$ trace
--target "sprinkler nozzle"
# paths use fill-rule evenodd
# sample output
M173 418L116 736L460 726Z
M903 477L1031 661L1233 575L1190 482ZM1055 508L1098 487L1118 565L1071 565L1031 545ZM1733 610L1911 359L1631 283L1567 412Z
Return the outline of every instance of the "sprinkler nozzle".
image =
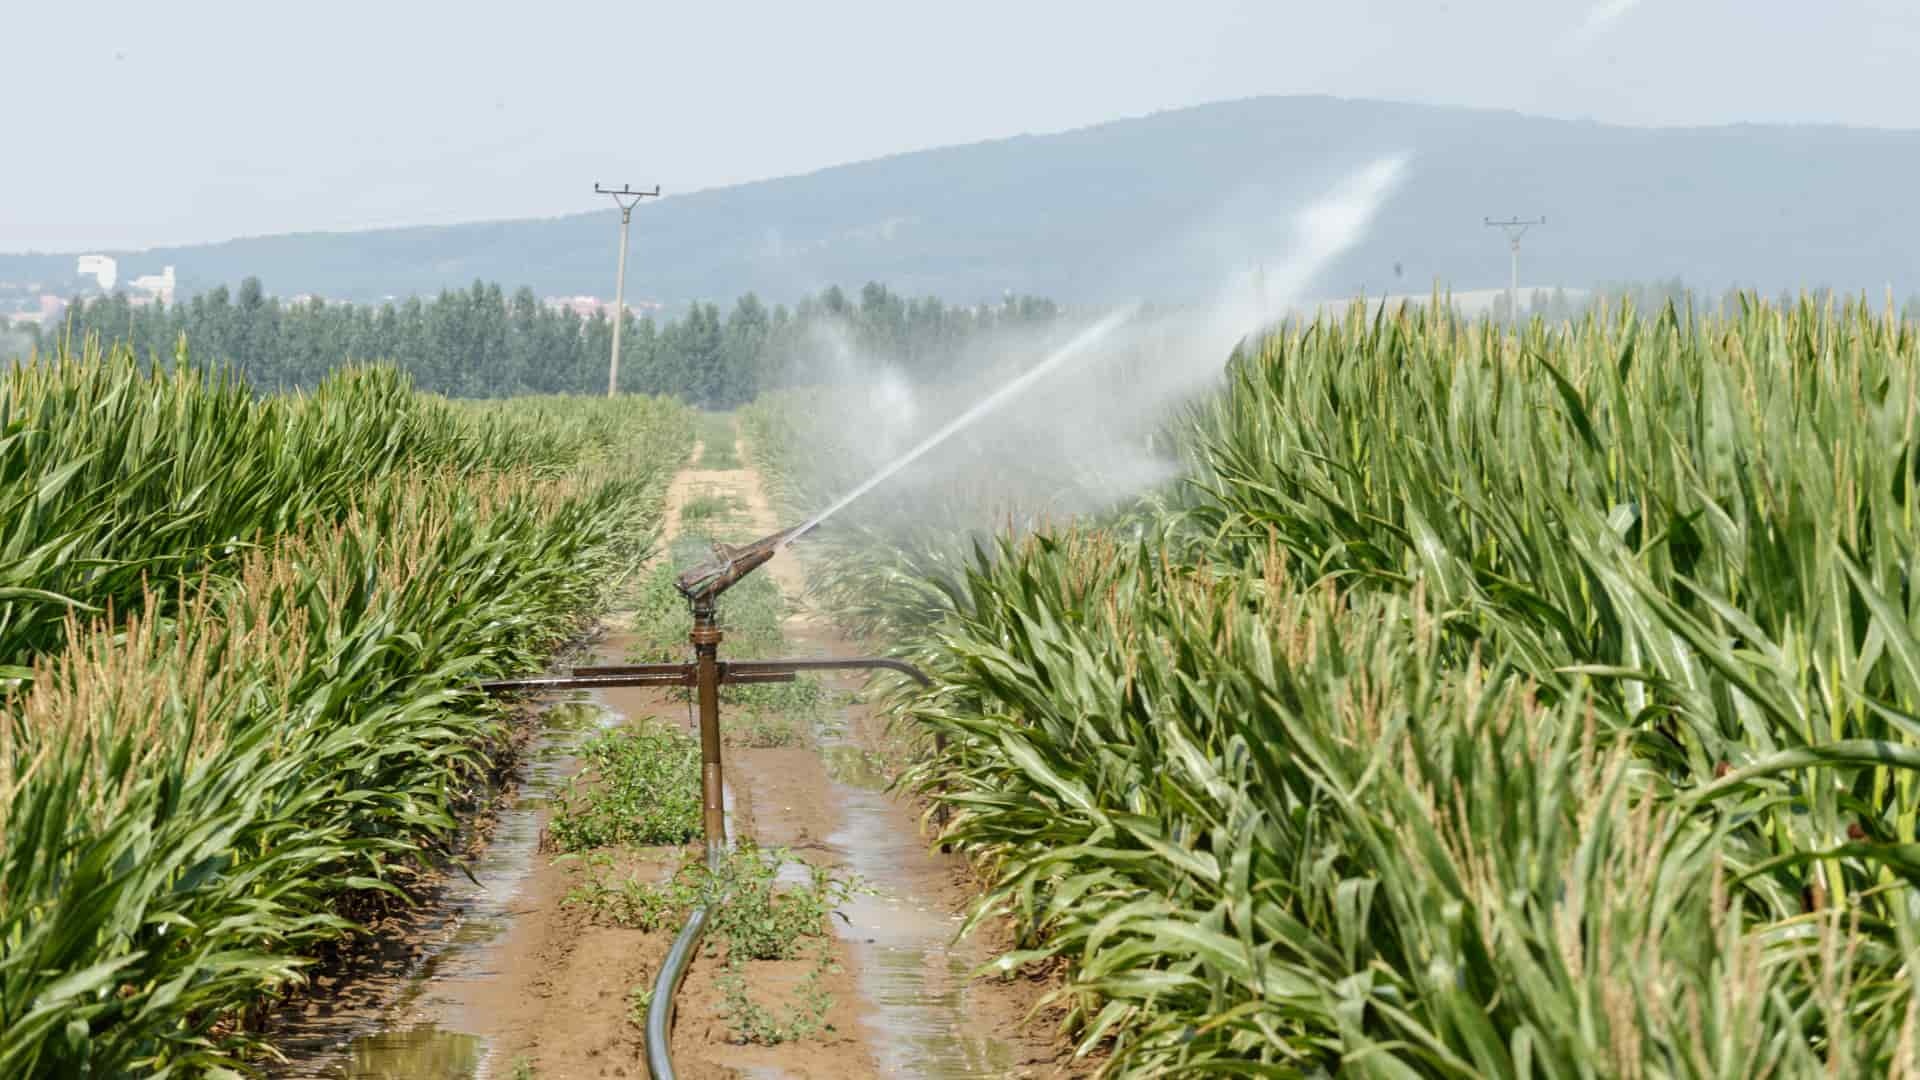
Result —
M796 530L786 529L746 545L735 547L716 542L713 546L714 559L682 572L676 579L676 589L691 602L710 601L773 557L780 543Z

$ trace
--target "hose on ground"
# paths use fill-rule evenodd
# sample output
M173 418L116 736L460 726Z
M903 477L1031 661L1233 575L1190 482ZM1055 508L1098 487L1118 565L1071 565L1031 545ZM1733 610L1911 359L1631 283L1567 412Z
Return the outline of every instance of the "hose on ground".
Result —
M673 943L656 979L647 1012L645 1025L646 1063L652 1080L674 1080L675 1075L670 1046L676 995L705 930L713 905L709 904L695 909Z

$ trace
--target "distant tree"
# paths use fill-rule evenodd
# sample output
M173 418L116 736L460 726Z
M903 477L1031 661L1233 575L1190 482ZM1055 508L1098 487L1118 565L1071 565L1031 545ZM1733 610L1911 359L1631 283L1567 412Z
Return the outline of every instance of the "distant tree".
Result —
M711 408L727 406L723 331L717 305L695 302L680 322L677 344L686 381L681 395L692 403Z
M659 374L660 352L660 334L651 317L636 317L629 311L622 333L622 353L620 371L621 392L634 393L659 392L656 388L662 385Z
M513 295L507 315L507 338L497 382L492 385L491 392L496 394L521 392L535 385L535 373L540 361L538 349L540 344L540 306L532 290L522 285Z
M716 399L726 408L750 402L758 394L764 375L762 369L771 328L768 312L757 296L750 292L739 299L726 321L722 337L721 377Z

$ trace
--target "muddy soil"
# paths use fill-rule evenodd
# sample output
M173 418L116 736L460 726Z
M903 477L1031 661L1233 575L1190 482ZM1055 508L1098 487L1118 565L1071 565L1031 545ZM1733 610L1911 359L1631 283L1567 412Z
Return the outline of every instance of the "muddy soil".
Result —
M327 1077L644 1077L641 1007L677 926L649 932L598 924L584 905L563 902L592 873L660 880L694 852L662 849L609 854L610 866L540 850L548 798L578 766L570 751L591 732L650 716L686 724L687 704L655 689L602 689L551 702L517 794L498 814L495 834L473 868L480 884L450 889L367 954L385 958L342 973L291 1020L283 1043L293 1060L284 1075ZM1025 976L977 981L969 974L1007 944L998 926L955 944L962 913L977 891L961 859L927 850L915 808L884 791L899 753L880 719L862 705L838 706L802 745L726 750L731 835L851 872L869 886L835 922L831 967L815 978L832 1000L823 1032L772 1047L740 1044L726 1015L722 965L710 956L695 959L679 996L673 1058L683 1077L978 1077L1075 1075L1067 1047L1052 1035L1058 1014L1029 1015L1048 986ZM737 509L717 525L733 539L754 539L780 527L754 471L700 469L698 452L667 494L666 535L678 535L685 503L702 494L729 499ZM775 1009L794 998L813 961L750 963L747 983L754 998ZM826 621L801 605L787 620L794 656L851 656L862 651L837 637ZM805 555L786 550L765 567L790 599L802 595ZM622 661L624 636L609 632L586 663ZM830 678L834 691L858 691L860 676ZM618 613L606 621L610 632L625 625Z

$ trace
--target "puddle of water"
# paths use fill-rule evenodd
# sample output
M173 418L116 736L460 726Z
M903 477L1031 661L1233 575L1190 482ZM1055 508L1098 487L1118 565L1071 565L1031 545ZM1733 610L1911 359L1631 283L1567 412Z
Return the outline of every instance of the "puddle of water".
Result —
M890 781L877 757L858 747L846 744L834 744L822 746L822 755L830 778L838 784L867 791L879 791L885 789Z
M385 1031L356 1038L351 1042L346 1061L323 1075L341 1080L478 1080L483 1075L484 1049L482 1041L475 1036L426 1025L409 1029Z
M865 1024L880 1075L938 1080L998 1079L1014 1072L1018 1056L1013 1047L972 1021L970 972L986 959L974 946L953 941L962 920L935 899L946 881L946 867L930 855L917 829L905 825L881 761L852 740L844 710L853 705L866 677L848 671L822 674L831 694L829 711L816 726L817 743L842 810L841 826L826 839L840 863L874 891L843 904L844 918L831 921L854 955ZM845 647L809 622L788 626L791 655L845 655ZM807 866L795 859L782 867L777 880L796 885L811 881ZM748 1071L755 1078L786 1075L778 1069Z
M964 1014L969 972L974 964L945 949L933 951L899 947L876 949L867 963L879 962L879 969L870 980L863 971L862 985L873 985L881 996L878 1003L895 1029L886 1036L894 1044L884 1060L913 1062L899 1074L944 1078L1007 1076L1015 1062L1012 1050L1003 1042L989 1036L966 1033L957 1022Z
M872 763L856 747L830 743L822 748L829 762L859 760L866 766L834 777L843 812L843 826L827 839L847 867L876 892L855 897L843 908L846 919L833 922L856 956L859 987L868 1007L864 1018L875 1039L874 1052L882 1075L947 1080L1003 1077L1012 1070L1015 1054L1002 1040L972 1030L966 998L971 990L967 974L978 961L966 948L953 943L960 919L920 893L921 883L939 880L941 872L915 830L899 828L897 812L888 794L857 782L872 775Z

